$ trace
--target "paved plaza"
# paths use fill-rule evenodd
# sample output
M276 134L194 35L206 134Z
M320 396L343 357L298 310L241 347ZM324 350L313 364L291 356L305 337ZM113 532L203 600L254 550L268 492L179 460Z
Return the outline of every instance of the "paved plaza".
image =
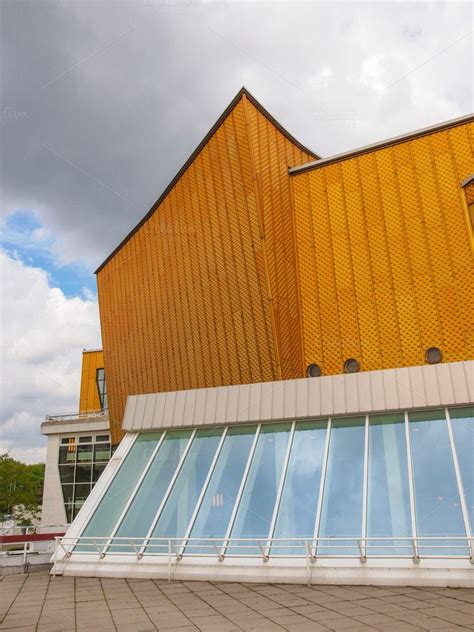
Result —
M456 630L474 630L474 589L316 586L196 582L169 582L160 580L137 580L52 577L45 571L25 575L5 576L0 583L0 630L51 632L79 630L88 631L149 631L156 630L186 632L227 632L244 630L256 632L342 630L371 630L394 631L434 630L438 632Z

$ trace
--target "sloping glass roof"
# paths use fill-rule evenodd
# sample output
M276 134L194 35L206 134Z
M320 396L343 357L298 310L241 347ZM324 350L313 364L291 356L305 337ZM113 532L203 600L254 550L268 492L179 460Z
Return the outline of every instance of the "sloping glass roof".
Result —
M442 410L266 424L139 433L102 496L75 545L74 552L149 556L169 553L171 547L176 555L263 556L325 555L330 556L412 556L414 537L419 556L468 556L470 531L474 523L474 478L472 459L474 452L474 408L460 408L449 411Z

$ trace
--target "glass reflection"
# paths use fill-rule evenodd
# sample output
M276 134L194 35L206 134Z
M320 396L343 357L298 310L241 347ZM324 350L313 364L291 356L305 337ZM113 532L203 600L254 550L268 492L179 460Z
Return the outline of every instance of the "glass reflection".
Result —
M262 427L237 513L231 536L233 538L254 538L262 541L264 547L268 536L287 446L291 426L287 423L281 423ZM251 555L260 553L260 549L255 541L250 541L246 547L235 545L229 547L227 554Z
M89 537L104 537L110 535L131 493L135 487L159 440L162 433L145 433L138 436L120 468L100 502L82 535ZM82 551L96 551L96 546L82 542L75 549Z
M471 534L474 528L474 407L454 409L449 411L451 419L451 424L462 481L463 489L470 522Z
M316 511L318 501L327 426L327 421L297 422L294 436L273 538L302 538L300 542L293 543L277 542L270 552L274 555L298 554L305 554L305 540L312 540L314 534Z
M226 437L214 471L191 533L191 538L224 538L241 483L242 478L247 462L257 427L231 428ZM187 553L215 554L215 549L201 546L202 542L191 542L186 549ZM214 543L218 550L221 548L223 541Z
M407 454L404 414L371 416L369 420L368 496L367 537L411 537L412 533L411 525ZM396 554L401 555L412 555L412 547L409 541L400 541L396 543L388 541L370 543L366 555ZM389 547L395 544L399 545L397 549L383 548L384 544Z
M181 537L185 535L197 502L221 437L223 428L199 430L196 434L161 514L152 534L154 538L167 537L174 538ZM159 553L168 552L168 544L161 545L154 543L147 547L147 551L151 553Z
M413 465L416 508L417 531L419 539L420 554L431 555L439 554L441 550L431 549L427 540L423 540L421 536L460 536L465 535L461 508L446 420L442 410L414 413L410 413L409 418L410 437ZM444 554L457 555L466 554L465 543L441 541L433 542L438 546L446 546Z
M116 536L134 538L134 545L140 548L166 492L191 435L191 430L177 431L167 433L153 460L151 465L126 513L121 525L117 531ZM133 552L129 543L124 544L119 541L110 548L110 552Z
M360 537L362 525L362 511L363 489L365 418L347 418L333 421L331 430L327 468L319 531L319 537L324 539L318 546L318 553L322 555L335 554L358 555L357 540L338 543L338 546L348 546L345 550L332 549L330 545L330 539L336 537Z

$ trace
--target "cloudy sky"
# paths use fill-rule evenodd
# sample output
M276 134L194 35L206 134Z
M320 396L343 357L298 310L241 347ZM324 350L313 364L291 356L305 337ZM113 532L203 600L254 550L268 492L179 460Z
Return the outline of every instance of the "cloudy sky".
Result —
M81 349L101 346L94 269L144 214L241 86L245 85L284 126L308 147L325 156L458 116L473 111L473 19L471 3L305 2L241 2L177 0L35 2L1 1L1 224L2 330L0 447L29 462L43 458L45 443L38 430L43 414L77 411Z

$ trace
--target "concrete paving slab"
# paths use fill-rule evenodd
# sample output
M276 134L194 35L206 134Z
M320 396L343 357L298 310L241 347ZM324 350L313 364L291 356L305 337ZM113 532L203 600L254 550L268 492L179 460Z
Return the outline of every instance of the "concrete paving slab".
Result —
M164 632L285 632L361 631L414 632L418 631L449 632L456 630L474 630L474 590L462 589L396 587L275 585L228 582L218 583L204 581L171 582L148 579L140 580L50 577L44 571L28 575L5 576L0 583L0 630L10 632L149 632L158 630Z

